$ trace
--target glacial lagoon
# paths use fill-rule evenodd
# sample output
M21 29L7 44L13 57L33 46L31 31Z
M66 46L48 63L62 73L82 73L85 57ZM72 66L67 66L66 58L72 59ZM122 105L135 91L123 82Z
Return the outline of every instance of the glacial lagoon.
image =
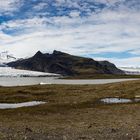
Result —
M90 80L92 79L88 80L90 79L82 80L83 79L75 80L60 79L56 77L0 77L0 86L21 86L32 85L36 85L41 84L39 85L52 84L66 84L79 85L96 84L102 84L113 83L126 81L139 80L137 79L96 79Z

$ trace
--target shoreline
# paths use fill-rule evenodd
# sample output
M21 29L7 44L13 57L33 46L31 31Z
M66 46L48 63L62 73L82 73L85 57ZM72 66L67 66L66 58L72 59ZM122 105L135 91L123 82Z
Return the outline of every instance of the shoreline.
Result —
M56 77L2 77L4 78L0 78L0 86L7 87L25 86L40 85L100 85L114 83L118 83L128 81L135 81L140 80L140 79L136 78L132 78L118 79L60 79Z

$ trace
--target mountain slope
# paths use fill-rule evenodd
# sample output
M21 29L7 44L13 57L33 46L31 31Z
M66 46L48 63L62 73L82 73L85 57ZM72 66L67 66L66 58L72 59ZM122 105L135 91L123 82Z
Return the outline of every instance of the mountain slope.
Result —
M107 61L103 61L99 62L94 60L90 58L87 58L75 56L63 52L57 51L56 50L51 54L47 54L49 53L44 54L39 51L32 57L27 59L24 59L13 62L8 63L9 66L12 67L20 69L23 69L37 71L55 73L65 75L83 75L102 74L124 74L124 72L116 67L115 65Z
M9 62L16 61L18 59L16 58L12 55L8 53L10 52L6 51L3 51L5 52L1 52L0 55L0 64L3 65Z

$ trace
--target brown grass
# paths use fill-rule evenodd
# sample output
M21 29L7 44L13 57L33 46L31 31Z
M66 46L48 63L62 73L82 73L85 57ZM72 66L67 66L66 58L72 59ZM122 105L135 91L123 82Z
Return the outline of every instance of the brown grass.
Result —
M78 85L50 85L36 86L14 87L13 88L3 87L0 88L0 102L6 102L11 103L37 100L38 101L46 101L46 104L32 107L26 107L15 109L0 110L0 139L5 140L9 139L16 140L30 139L37 140L56 139L80 140L87 139L85 140L94 139L120 139L125 140L133 138L134 139L140 139L140 103L116 104L109 104L109 105L100 103L99 100L106 97L114 97L133 98L136 96L140 95L140 81L133 81L129 82L125 82L112 84L98 85L86 85L82 86Z

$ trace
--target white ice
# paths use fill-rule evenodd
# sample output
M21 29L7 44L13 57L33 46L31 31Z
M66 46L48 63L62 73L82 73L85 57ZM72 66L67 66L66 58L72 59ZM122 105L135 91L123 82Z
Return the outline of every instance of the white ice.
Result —
M0 77L27 77L42 76L57 76L57 74L50 73L40 72L33 71L23 70L16 69L9 67L0 67Z

